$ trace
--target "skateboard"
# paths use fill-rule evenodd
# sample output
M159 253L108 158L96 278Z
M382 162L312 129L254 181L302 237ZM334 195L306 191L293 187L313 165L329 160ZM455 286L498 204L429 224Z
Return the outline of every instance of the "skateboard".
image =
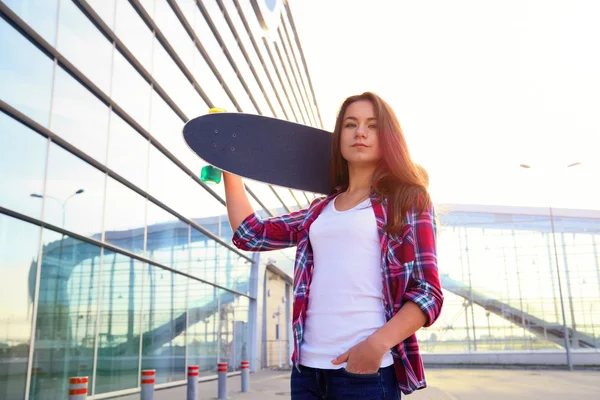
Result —
M331 191L330 182L330 169L331 133L320 129L269 117L240 113L229 113L219 109L212 109L209 113L188 121L183 128L183 136L188 146L202 159L215 168L203 168L201 177L202 181L218 183L220 179L220 170L265 183L314 193L327 194Z

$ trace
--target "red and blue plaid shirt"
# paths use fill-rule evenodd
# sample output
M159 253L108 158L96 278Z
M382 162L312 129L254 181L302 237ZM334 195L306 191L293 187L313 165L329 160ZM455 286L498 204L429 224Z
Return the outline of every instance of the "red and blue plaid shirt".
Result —
M438 317L442 308L443 298L438 273L435 241L436 237L435 217L433 207L421 213L415 211L407 213L403 230L399 235L388 235L384 230L387 220L387 211L385 205L373 193L371 200L377 223L381 248L381 259L380 266L382 274L386 320L389 321L408 300L418 305L427 317L426 326L430 326ZM304 325L313 269L313 253L309 238L309 228L324 208L342 189L339 189L329 197L317 199L308 208L282 216L263 220L256 214L249 215L234 233L233 244L244 251L265 251L297 246L294 273L293 331L295 340L292 361L297 364L303 336ZM392 349L396 374L400 390L407 395L426 386L423 366L415 333Z

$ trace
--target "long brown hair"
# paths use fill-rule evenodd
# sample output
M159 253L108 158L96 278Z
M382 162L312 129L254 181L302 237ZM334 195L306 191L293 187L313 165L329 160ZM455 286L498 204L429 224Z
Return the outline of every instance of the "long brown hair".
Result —
M412 161L402 129L391 107L376 94L369 92L364 93L347 98L340 108L333 133L333 137L330 170L331 176L332 190L339 186L346 187L349 183L348 162L341 156L340 139L344 116L348 106L357 101L365 100L372 102L377 121L379 144L381 152L381 159L373 176L372 188L381 201L387 198L387 209L388 219L385 231L391 234L398 234L404 225L404 215L414 209L424 212L430 205L431 201L427 190L428 180L416 164Z

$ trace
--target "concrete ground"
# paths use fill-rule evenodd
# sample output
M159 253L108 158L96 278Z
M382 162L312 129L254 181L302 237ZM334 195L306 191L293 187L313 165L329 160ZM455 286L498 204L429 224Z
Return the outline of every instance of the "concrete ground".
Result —
M568 400L572 399L583 400L600 400L600 371L567 371L545 370L467 369L444 369L430 368L425 371L429 387L402 398L413 400L527 400L545 399ZM250 393L240 393L240 376L235 376L228 379L228 398L232 400L274 400L290 398L289 379L290 371L262 371L251 375ZM154 400L186 400L185 387L176 387L155 392ZM217 381L199 383L199 400L211 400L217 398ZM140 398L139 394L119 398L123 400L136 400Z

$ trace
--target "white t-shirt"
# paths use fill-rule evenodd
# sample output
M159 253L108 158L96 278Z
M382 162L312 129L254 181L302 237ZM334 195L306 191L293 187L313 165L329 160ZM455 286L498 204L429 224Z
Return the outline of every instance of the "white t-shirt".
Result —
M333 365L331 361L368 337L386 323L381 271L380 272L381 250L375 216L369 198L350 210L338 211L335 207L335 200L329 203L310 227L309 236L314 256L314 268L311 282L299 363L304 366L323 369L334 369L345 367L345 363L340 365ZM390 350L383 357L381 368L394 364Z

